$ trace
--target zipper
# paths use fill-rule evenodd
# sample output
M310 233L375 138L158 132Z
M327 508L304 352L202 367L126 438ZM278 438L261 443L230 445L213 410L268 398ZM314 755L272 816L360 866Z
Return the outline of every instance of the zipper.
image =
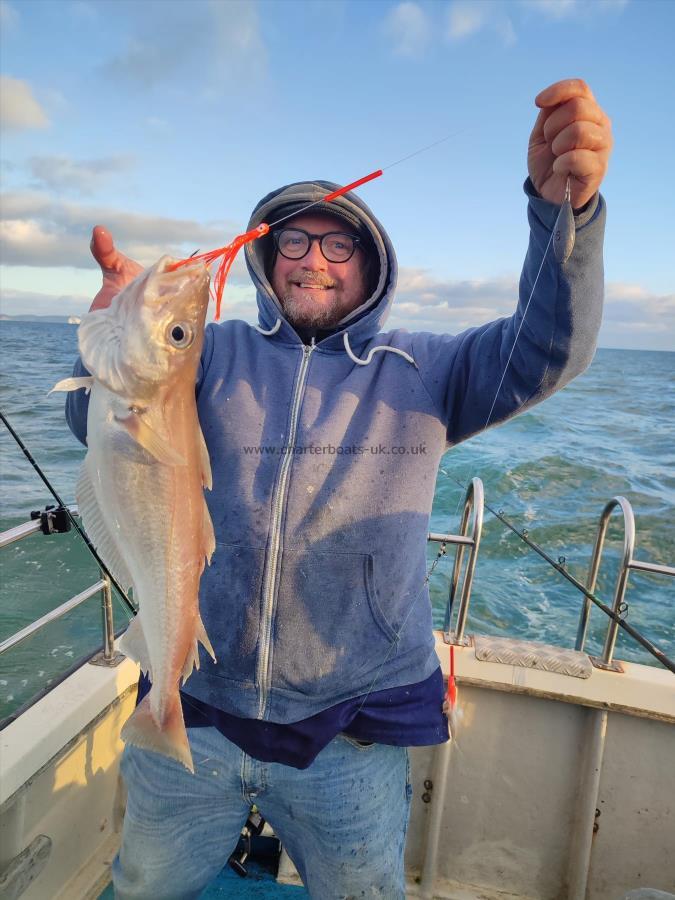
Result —
M260 687L260 694L257 719L263 719L269 690L271 650L271 636L276 586L276 572L281 544L281 523L284 507L287 479L293 457L293 452L287 452L282 462L273 504L271 541L267 567L264 577L262 627L262 643L257 666L256 680ZM292 404L290 426L287 444L288 448L293 447L297 431L299 412L311 354L316 347L312 338L312 345L303 347L303 357L296 383Z

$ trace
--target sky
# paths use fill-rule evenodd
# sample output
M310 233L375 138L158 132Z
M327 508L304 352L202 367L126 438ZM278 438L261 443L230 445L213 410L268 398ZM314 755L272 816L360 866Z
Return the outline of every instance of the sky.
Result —
M675 350L675 189L673 182L675 64L672 56L675 4L672 0L459 0L449 2L305 0L0 0L0 238L0 308L3 313L74 314L85 312L101 281L88 247L92 225L107 224L119 248L148 266L165 253L180 257L222 246L244 229L253 206L268 192L293 181L320 178L345 184L451 134L450 139L390 169L359 191L393 239L401 269L397 298L386 326L454 333L513 311L528 233L524 184L528 138L536 116L534 96L559 78L583 77L613 122L615 146L602 191L609 208L605 245L606 301L600 347ZM240 258L229 276L223 316L256 321L254 291Z

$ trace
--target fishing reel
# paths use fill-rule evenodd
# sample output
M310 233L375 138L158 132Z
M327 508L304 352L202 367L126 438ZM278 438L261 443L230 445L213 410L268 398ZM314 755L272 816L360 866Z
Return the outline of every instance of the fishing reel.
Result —
M43 534L48 535L56 533L64 533L70 531L72 526L71 520L67 509L62 506L47 505L44 510L31 511L30 516L31 520L40 520L40 529Z
M229 859L229 864L235 873L241 877L247 877L248 873L244 865L251 853L253 838L261 835L265 825L265 821L255 806L252 806L249 816L242 830L239 845ZM243 842L243 849L240 848Z

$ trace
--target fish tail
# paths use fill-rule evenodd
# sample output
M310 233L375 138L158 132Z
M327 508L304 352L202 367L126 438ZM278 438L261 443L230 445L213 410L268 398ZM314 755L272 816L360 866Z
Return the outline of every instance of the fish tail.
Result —
M177 689L171 696L166 706L161 727L152 712L150 701L151 692L143 699L123 727L121 733L122 740L137 747L165 755L178 761L194 774L194 768L179 695Z

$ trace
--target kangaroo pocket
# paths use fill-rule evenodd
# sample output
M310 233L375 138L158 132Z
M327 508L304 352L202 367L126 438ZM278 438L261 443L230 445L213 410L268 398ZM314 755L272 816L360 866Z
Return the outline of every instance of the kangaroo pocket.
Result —
M274 632L272 688L297 692L314 697L338 696L352 689L358 692L368 675L387 652L396 635L380 609L374 585L373 558L370 554L337 552L285 550L282 557Z
M265 551L244 546L218 543L211 565L206 567L200 585L200 609L207 633L213 645L217 661L215 665L205 652L201 653L202 668L205 672L241 682L251 682L255 680L257 647L260 621L260 594Z

